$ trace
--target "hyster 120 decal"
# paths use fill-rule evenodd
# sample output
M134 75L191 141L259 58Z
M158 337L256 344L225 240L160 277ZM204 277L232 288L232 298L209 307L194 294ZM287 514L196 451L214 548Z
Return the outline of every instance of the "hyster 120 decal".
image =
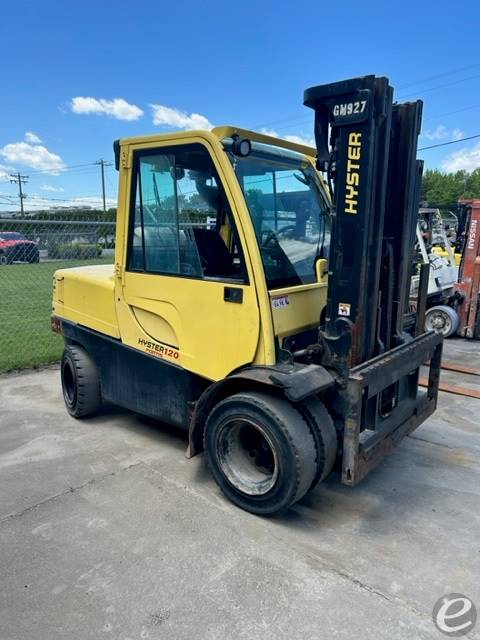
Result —
M146 353L162 358L170 358L174 360L178 360L179 356L179 351L175 348L165 345L161 344L141 338L138 338L138 346L143 349Z

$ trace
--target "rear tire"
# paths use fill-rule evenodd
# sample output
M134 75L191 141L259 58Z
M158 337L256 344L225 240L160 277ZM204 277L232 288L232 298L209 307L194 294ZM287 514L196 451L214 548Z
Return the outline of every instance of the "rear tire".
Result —
M425 317L425 331L435 331L442 334L446 339L456 333L458 329L460 321L456 312L453 308L446 305L438 305L427 310Z
M208 465L215 480L225 495L235 504L241 508L258 515L270 515L288 507L303 497L314 481L317 470L315 443L308 425L297 409L284 399L257 392L242 392L224 400L214 407L207 419L204 434L204 446Z
M63 353L61 364L61 376L63 395L66 407L71 416L79 418L94 414L98 409L100 402L100 385L98 371L94 361L84 349L78 346L71 345L66 347Z

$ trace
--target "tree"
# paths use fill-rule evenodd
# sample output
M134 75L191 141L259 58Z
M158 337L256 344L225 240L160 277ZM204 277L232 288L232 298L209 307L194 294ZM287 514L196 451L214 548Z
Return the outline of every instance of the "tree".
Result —
M433 170L427 170L423 176L421 201L438 204L450 204L464 198L480 198L480 167L469 173L466 171L458 171L454 173L443 173L437 169Z

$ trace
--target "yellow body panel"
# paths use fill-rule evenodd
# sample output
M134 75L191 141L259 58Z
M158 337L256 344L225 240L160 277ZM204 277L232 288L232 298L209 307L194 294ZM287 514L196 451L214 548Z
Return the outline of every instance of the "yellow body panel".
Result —
M447 251L441 247L437 246L433 246L432 248L432 252L448 260L449 256ZM461 253L456 253L455 251L454 256L455 260L455 264L456 266L460 266L462 255Z
M174 348L173 353L165 358L192 372L212 380L220 380L240 366L252 362L256 351L259 331L259 314L255 292L252 286L243 284L243 304L232 304L223 300L224 283L208 281L183 279L179 282L178 277L136 273L127 273L125 280L123 303L117 307L119 315L122 341L130 346L147 351L145 340ZM162 351L161 357L166 357Z
M57 270L54 277L53 314L116 338L120 337L115 308L114 289L115 283L113 265L100 265Z
M314 166L315 161L313 148L232 127L223 127L210 131L175 132L120 140L120 169L115 258L115 267L94 267L57 271L57 292L61 282L65 292L65 301L55 300L54 314L118 338L127 345L164 359L211 380L220 380L239 367L249 364L272 365L276 360L275 340L318 325L320 314L326 300L326 278L319 279L318 283L269 292L254 227L239 183L220 140L238 133L257 141L282 147L299 152ZM244 291L241 305L224 301L225 282L211 280L127 271L126 266L134 152L188 143L202 144L211 156L227 197L242 248L248 277L248 284L235 283L231 285ZM281 295L288 296L289 307L277 307L273 301Z
M312 328L318 327L321 312L326 303L327 288L325 284L315 283L307 285L278 289L269 292L272 308L273 323L275 335L281 338Z

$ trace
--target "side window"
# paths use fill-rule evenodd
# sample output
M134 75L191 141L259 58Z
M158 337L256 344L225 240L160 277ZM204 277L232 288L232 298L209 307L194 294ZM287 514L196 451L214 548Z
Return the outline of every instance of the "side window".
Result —
M135 157L133 215L131 220L128 270L185 276L195 278L209 278L245 280L245 269L229 205L209 154L201 144L177 146L140 154Z

